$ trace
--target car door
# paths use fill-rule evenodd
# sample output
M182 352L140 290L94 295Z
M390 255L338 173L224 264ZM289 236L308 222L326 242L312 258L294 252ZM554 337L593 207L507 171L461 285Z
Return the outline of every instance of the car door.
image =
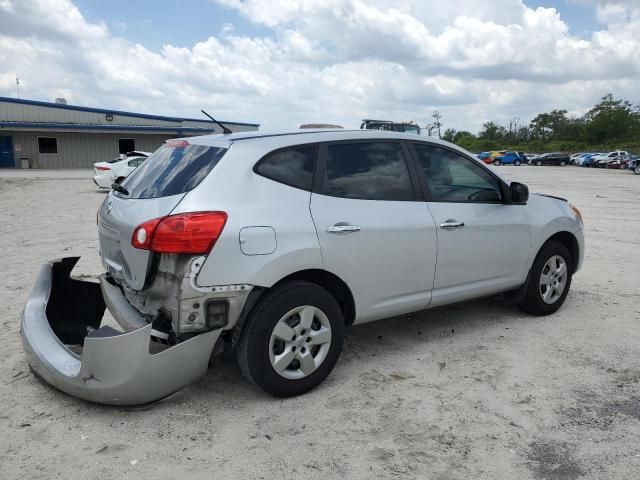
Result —
M419 196L419 188L415 174L410 174L407 149L401 141L376 141L361 140L346 142L330 142L321 144L318 169L311 198L310 208L317 232L325 268L345 281L353 293L356 306L356 324L423 309L428 306L435 272L436 246L435 224L426 204Z
M525 207L521 205L508 204L504 201L505 193L498 178L478 162L448 148L428 143L412 143L411 147L430 211L437 226L437 240L438 244L435 280L432 294L431 307L496 293L516 287L524 282L530 253L530 228Z

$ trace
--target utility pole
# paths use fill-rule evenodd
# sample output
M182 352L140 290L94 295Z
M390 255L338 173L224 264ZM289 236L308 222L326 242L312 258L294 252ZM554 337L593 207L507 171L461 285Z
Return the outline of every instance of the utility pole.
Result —
M510 120L510 124L509 131L510 133L515 132L513 133L517 132L519 121L520 123L520 119L519 117L515 117Z
M20 82L18 77L16 77L16 82L17 94L17 98L20 99Z
M435 119L434 128L436 128L438 133L438 138L441 139L441 124L440 120L442 117L439 111L435 111L432 116Z

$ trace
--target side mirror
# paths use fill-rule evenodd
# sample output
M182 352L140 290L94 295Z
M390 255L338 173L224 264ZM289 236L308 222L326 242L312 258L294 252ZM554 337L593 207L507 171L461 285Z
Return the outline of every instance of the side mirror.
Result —
M512 182L509 187L511 196L511 203L527 203L529 196L529 191L528 187L524 184L517 182Z

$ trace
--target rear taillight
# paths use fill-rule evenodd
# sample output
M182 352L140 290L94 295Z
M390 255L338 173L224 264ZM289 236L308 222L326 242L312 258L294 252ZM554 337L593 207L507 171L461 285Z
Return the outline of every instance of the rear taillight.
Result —
M133 247L160 253L193 254L205 254L210 251L219 237L225 225L228 215L224 212L215 212L196 212L173 215L148 221L140 225L134 230L131 242Z
M110 167L102 166L98 166L97 165L96 170L101 171L108 171L112 169Z

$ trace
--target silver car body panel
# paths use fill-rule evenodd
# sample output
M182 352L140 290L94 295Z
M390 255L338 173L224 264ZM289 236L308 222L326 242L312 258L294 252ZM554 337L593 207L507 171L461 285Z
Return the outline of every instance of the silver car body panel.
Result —
M464 223L462 228L449 230L441 228L437 229L438 239L437 266L433 291L432 307L497 293L518 287L524 282L528 271L527 267L531 253L530 242L530 227L526 212L526 206L484 203L448 203L428 202L429 208L437 225L453 220Z
M84 340L82 355L76 354L66 346L53 329L83 327L85 323L99 321L97 315L104 307L93 312L92 318L50 318L58 308L66 309L70 306L50 305L54 289L63 289L76 294L79 302L91 300L94 306L99 297L87 293L100 290L98 284L71 280L65 285L69 273L78 258L68 258L45 264L41 269L22 316L21 334L28 361L36 374L58 389L80 398L94 402L113 405L132 405L143 404L163 398L177 391L196 380L206 372L212 349L221 332L217 330L204 333L157 353L150 353L151 323L126 333L93 338L89 335ZM107 302L113 305L118 303L118 298ZM73 298L65 298L65 302L72 302ZM118 312L114 312L114 317L120 316ZM82 308L88 305L78 304ZM65 322L62 326L56 322Z
M358 312L355 323L362 323L388 317L426 309L430 302L436 264L436 227L425 202L364 200L339 198L312 193L311 209L317 228L325 269L335 274L350 286ZM357 231L335 233L331 231L331 226L347 224L358 227Z
M133 289L140 290L144 287L147 274L150 264L151 255L149 251L134 248L131 243L132 236L136 227L147 221L168 215L183 198L184 194L175 195L167 197L144 199L128 199L117 196L111 191L99 209L98 222L98 229L102 262L106 269L116 280L123 281Z
M228 219L224 229L197 276L197 283L202 286L240 284L248 283L258 286L269 287L288 275L302 270L323 268L323 262L315 227L309 210L310 192L278 183L254 173L251 168L262 156L277 147L263 141L252 140L239 142L231 146L225 156L206 178L179 203L173 213L208 210L221 210L227 213ZM267 252L259 255L246 255L240 246L243 229L253 227L270 227L274 233ZM278 137L277 145L285 143L285 137ZM238 179L231 182L223 179Z

